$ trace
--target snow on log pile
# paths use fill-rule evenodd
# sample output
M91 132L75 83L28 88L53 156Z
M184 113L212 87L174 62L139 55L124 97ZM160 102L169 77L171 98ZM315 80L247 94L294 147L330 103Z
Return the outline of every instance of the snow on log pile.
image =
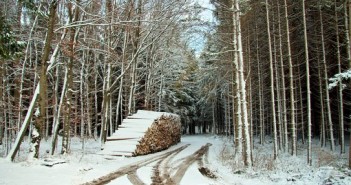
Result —
M179 116L175 114L160 112L147 111L139 110L137 113L124 119L122 123L112 136L108 137L103 150L99 153L104 155L125 156L132 156L143 155L160 151L166 149L172 145L180 142L181 136L181 124Z

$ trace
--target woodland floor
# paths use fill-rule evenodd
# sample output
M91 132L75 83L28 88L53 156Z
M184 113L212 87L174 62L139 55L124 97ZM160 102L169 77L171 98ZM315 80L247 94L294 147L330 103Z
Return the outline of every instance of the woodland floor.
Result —
M314 140L313 166L306 166L306 148L302 145L298 145L298 155L294 157L282 152L277 160L272 160L272 144L268 138L264 146L260 145L255 140L254 159L254 166L249 170L245 170L235 163L233 156L233 148L231 139L224 137L205 135L196 135L194 136L183 136L182 142L164 151L148 155L136 157L107 156L98 154L100 147L97 141L90 139L85 142L85 149L82 151L82 142L77 138L72 138L71 153L65 156L59 155L50 156L45 152L49 147L50 140L43 142L41 148L42 152L40 160L28 162L26 156L28 148L28 141L24 142L17 160L14 164L0 158L0 185L49 184L55 185L70 184L119 184L123 185L132 184L136 185L149 184L157 184L174 185L178 184L191 185L222 185L281 184L351 184L351 172L346 166L348 153L341 155L337 152L333 153L327 149L318 147L318 140ZM4 155L4 147L0 145L0 155Z

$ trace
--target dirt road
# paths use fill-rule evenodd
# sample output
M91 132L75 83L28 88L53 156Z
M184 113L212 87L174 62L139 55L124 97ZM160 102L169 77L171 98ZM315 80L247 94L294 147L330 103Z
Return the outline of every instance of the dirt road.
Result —
M212 171L205 167L208 164L207 155L209 149L212 144L208 143L196 149L194 149L198 146L192 146L189 144L177 147L176 148L159 154L134 163L121 167L112 172L93 180L89 182L84 183L84 185L88 185L115 184L119 183L111 183L116 181L120 178L126 176L130 184L137 185L145 185L148 183L143 181L144 177L140 177L137 172L137 171L146 166L152 167L151 177L151 185L178 185L181 181L188 171L189 167L196 165L198 171L202 174L204 178L216 178L216 176ZM189 155L183 155L190 152L189 150L196 150ZM184 152L187 148L188 152Z

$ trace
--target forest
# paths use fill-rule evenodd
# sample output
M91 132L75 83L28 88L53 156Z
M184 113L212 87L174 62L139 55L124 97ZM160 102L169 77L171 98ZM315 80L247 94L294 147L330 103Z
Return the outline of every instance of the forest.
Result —
M351 0L211 0L208 7L201 6L201 1L179 0L105 0L101 1L85 0L1 0L0 7L0 144L5 150L4 156L13 162L25 136L31 138L31 146L29 154L32 158L40 158L39 149L42 140L51 140L50 154L70 152L71 137L94 138L103 143L119 126L123 119L139 110L149 110L175 113L181 117L183 134L211 134L232 137L235 145L235 157L246 166L252 166L254 138L259 138L260 144L271 138L274 145L272 156L276 160L283 152L298 156L298 143L307 146L306 164L312 164L312 141L318 141L320 146L344 154L351 150L346 148L350 136L351 108L351 43ZM213 20L209 21L202 18L204 11L210 12ZM62 143L58 143L58 137L62 137Z

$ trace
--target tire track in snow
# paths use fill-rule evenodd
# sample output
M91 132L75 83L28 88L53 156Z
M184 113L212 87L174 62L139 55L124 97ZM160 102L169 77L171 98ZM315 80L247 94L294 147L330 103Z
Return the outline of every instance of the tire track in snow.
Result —
M212 144L208 143L207 144L203 146L195 152L192 154L180 160L181 162L178 166L172 169L170 168L170 164L171 158L173 158L176 154L172 157L166 158L162 161L159 161L155 167L154 176L152 177L153 181L152 185L175 185L179 184L185 174L187 170L192 164L198 160L201 160L202 158L207 152L209 148ZM172 172L175 172L173 176L171 176Z
M170 155L162 160L158 161L156 165L154 167L154 175L151 177L152 181L151 185L157 185L162 184L165 179L170 179L170 177L168 173L164 174L162 174L162 171L164 171L166 171L169 167L170 169L169 164L171 160L172 159L183 150L179 150L179 151L172 153L172 155ZM160 172L161 168L163 170L161 171ZM188 145L189 147L189 144ZM162 168L161 167L162 165Z
M181 179L182 179L185 174L186 170L198 159L202 157L208 150L209 148L212 144L208 143L207 144L203 146L193 154L185 158L182 163L178 166L176 171L174 175L171 178L172 182L170 181L166 181L166 185L168 183L176 184L180 184Z
M197 160L198 162L199 167L198 169L199 171L202 175L212 179L216 179L217 177L210 169L205 166L209 164L208 157L208 151L207 149L206 153Z
M134 171L130 173L127 175L127 177L132 184L135 185L145 185L145 183L143 183L141 179L137 176L136 171Z
M183 150L189 146L189 144L184 146L183 146L168 152L152 157L151 158L140 161L133 164L122 167L116 171L110 173L106 175L100 177L89 182L87 182L81 185L101 185L106 184L112 181L113 180L125 175L129 174L129 178L131 178L133 182L138 185L140 185L137 183L141 183L144 184L136 174L137 169L154 162L159 161L157 160L162 160L175 153L178 153Z

